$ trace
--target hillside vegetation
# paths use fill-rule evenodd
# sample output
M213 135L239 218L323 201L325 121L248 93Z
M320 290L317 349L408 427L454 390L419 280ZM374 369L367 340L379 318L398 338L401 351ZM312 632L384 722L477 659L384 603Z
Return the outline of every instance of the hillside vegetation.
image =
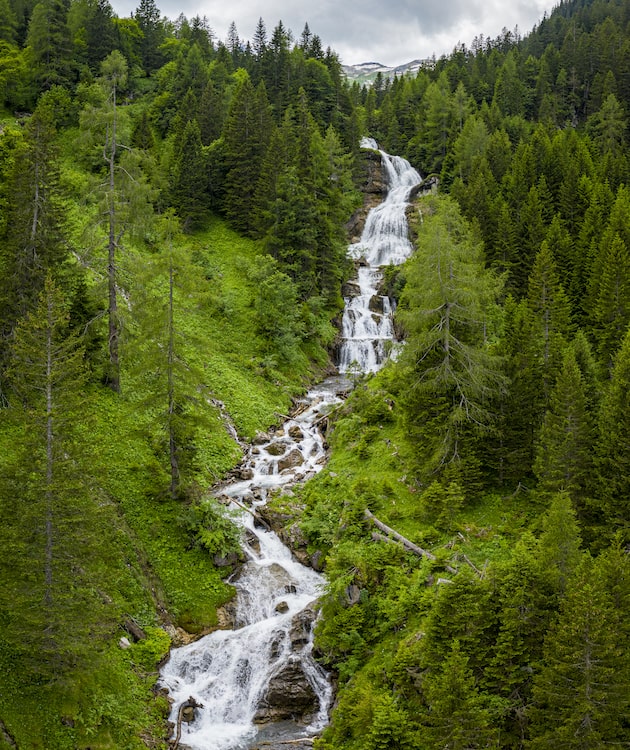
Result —
M233 596L221 564L238 545L234 527L207 490L240 460L240 443L288 413L292 397L329 370L344 279L352 273L345 255L344 224L359 205L367 168L357 144L365 134L440 182L439 194L415 199L409 214L417 253L402 267L385 270L385 286L397 300L397 324L407 343L397 361L358 384L331 427L331 464L289 501L312 548L324 551L329 582L316 639L322 661L338 675L338 700L328 728L316 743L322 750L406 748L602 748L630 742L630 595L628 498L630 494L630 211L627 107L630 100L630 3L625 0L564 1L524 39L506 30L498 39L479 38L410 76L363 87L345 82L337 56L306 26L298 39L280 22L269 35L262 19L246 42L232 25L227 41L217 41L204 18L163 19L153 0L143 0L130 18L116 18L107 0L0 0L0 572L0 748L165 748L167 702L152 689L176 626L195 634L218 625L220 607ZM139 627L147 634L125 650L118 641ZM416 553L384 531L386 525L415 545Z

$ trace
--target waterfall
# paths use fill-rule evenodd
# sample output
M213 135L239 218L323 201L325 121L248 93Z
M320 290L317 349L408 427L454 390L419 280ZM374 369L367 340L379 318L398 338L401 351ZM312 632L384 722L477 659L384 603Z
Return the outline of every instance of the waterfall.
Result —
M260 741L260 724L275 719L279 692L295 706L283 713L281 706L279 718L288 719L292 713L300 722L286 721L274 727L274 735L292 739L316 733L326 724L332 696L332 688L327 675L312 657L312 628L315 615L315 602L322 592L324 580L320 574L296 561L275 533L256 527L252 514L242 511L236 519L243 529L243 547L247 560L233 582L236 590L236 629L216 631L189 645L171 650L170 661L162 668L160 681L174 701L170 720L176 722L180 706L190 697L202 705L192 723L182 723L181 747L196 750L228 750L251 747L254 741ZM240 474L250 478L229 483L216 490L224 501L234 500L236 509L248 503L252 508L264 504L270 491L307 478L321 469L325 461L325 447L318 423L332 405L342 400L338 393L347 388L347 382L339 378L330 378L308 393L300 410L273 434L249 447Z
M356 372L361 373L376 372L386 358L388 346L395 339L392 321L392 306L388 297L379 295L377 291L382 278L382 266L402 264L411 254L413 249L408 237L406 210L411 189L422 181L417 171L403 158L390 155L381 150L382 163L386 172L388 191L385 200L369 212L360 241L350 246L348 250L348 255L359 263L358 276L352 285L358 292L346 298L342 322L342 341L339 358L339 372L344 373ZM364 139L361 144L364 148L378 149L377 143L371 139Z
M259 744L265 735L264 722L273 722L270 737L291 740L319 732L327 722L333 691L327 675L312 656L316 602L324 586L323 576L297 562L275 533L256 527L253 514L240 510L237 519L243 530L243 549L247 559L233 582L236 589L235 629L216 631L187 646L173 649L159 679L173 700L171 721L176 723L181 705L191 697L203 707L195 709L194 721L182 724L180 747L195 750L244 750ZM405 213L410 190L421 179L405 160L381 152L383 165L387 171L388 191L385 201L369 213L360 242L349 247L349 255L361 262L354 285L358 293L346 299L339 370L343 374L356 369L368 373L378 369L386 355L386 342L394 341L391 300L377 293L383 264L401 264L411 253ZM349 385L343 376L326 380L307 394L301 409L276 432L248 448L239 475L247 478L225 484L215 492L236 509L265 504L269 492L309 478L323 467L326 447L318 423ZM376 149L376 143L366 139L361 146Z

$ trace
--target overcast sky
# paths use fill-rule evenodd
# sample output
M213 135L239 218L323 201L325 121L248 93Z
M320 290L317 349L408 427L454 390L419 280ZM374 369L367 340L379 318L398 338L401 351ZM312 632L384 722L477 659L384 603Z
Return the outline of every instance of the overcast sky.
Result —
M418 59L450 53L459 41L469 46L475 36L497 37L505 26L512 31L517 25L522 35L528 33L537 22L558 3L553 0L422 0L291 0L220 0L155 0L162 14L174 20L182 12L189 18L197 15L206 16L217 39L225 41L231 20L235 22L240 38L251 39L259 18L263 18L269 36L279 20L299 38L306 21L312 33L320 35L324 49L329 46L338 53L343 63L350 64L373 61L392 66ZM137 7L139 0L110 0L118 16L127 16Z

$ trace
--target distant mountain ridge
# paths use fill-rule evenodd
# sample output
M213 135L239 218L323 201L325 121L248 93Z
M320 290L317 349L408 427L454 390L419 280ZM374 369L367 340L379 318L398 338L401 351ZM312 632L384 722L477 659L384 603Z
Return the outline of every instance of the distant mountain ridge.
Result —
M385 78L392 78L396 75L399 76L410 73L415 74L421 67L432 67L434 63L433 58L427 58L423 59L416 59L410 62L394 67L387 66L377 62L366 62L355 65L342 65L343 72L349 80L367 84L371 84L379 72Z

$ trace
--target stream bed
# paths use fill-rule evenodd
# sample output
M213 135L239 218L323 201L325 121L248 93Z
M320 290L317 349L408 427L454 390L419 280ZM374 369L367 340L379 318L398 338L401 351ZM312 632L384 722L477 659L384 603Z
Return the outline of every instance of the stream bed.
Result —
M245 562L232 582L237 590L234 630L218 630L191 644L174 650L161 672L160 684L167 688L173 701L171 721L176 724L181 705L191 697L199 704L192 722L182 722L179 747L194 750L246 750L304 738L305 744L326 725L334 693L330 678L313 657L313 627L325 581L320 573L299 563L275 533L259 526L252 511L265 504L270 493L306 480L322 469L326 461L325 440L320 427L327 414L341 401L352 385L345 375L374 372L380 368L395 340L391 301L377 292L384 265L402 263L412 253L405 214L410 190L422 180L406 160L380 152L389 185L385 200L368 214L361 240L347 250L357 262L357 278L349 284L356 291L345 300L339 368L340 376L329 378L309 391L283 425L249 445L237 478L216 488L214 494L237 511L237 521L242 527ZM361 146L377 150L375 141L364 140Z

